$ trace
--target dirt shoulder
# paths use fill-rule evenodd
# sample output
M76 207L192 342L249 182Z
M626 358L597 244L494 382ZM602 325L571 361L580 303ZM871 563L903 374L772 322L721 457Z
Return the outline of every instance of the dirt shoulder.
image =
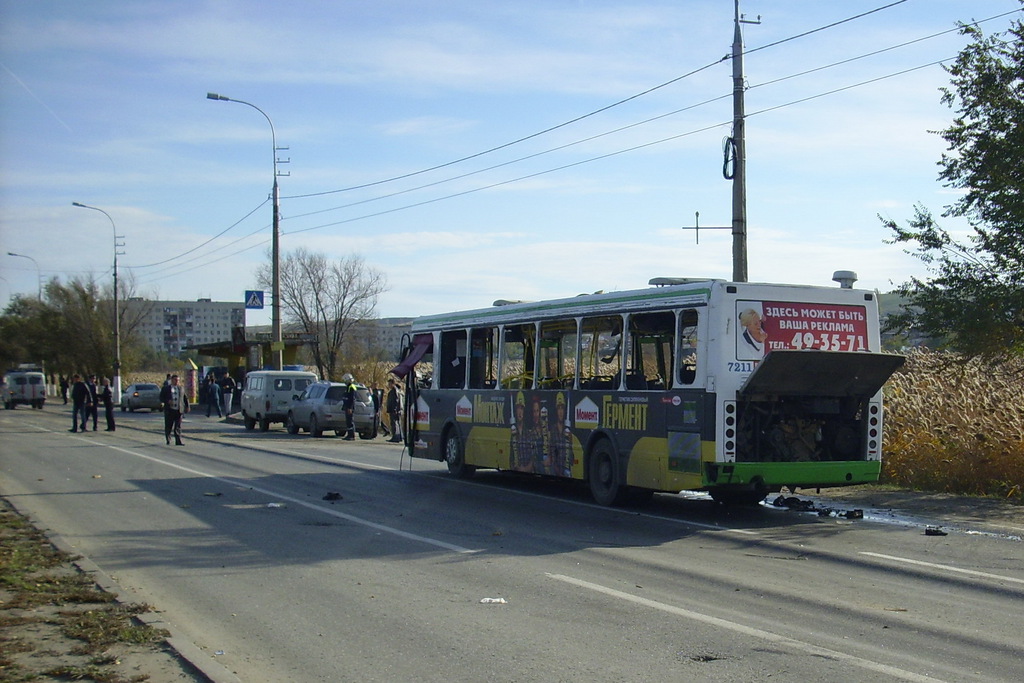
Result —
M104 683L183 683L231 680L230 676L207 675L182 655L180 646L151 607L119 602L117 585L86 558L77 557L59 536L34 527L31 520L21 515L6 499L0 498L0 519L4 519L0 536L0 682L47 680L89 680Z

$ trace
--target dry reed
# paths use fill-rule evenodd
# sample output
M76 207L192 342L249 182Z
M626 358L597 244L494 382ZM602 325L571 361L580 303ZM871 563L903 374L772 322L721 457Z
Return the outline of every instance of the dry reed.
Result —
M927 350L916 350L909 353L906 365L891 378L885 389L886 412L882 482L921 490L961 494L1002 496L1024 504L1024 361L998 365Z

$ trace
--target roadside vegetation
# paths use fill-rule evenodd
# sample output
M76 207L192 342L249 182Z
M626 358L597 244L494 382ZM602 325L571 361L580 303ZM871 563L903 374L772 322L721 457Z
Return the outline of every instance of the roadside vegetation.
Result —
M6 501L0 501L0 681L9 682L48 680L87 680L102 683L135 683L147 680L149 675L126 677L119 672L124 647L161 648L169 633L137 622L134 616L150 610L146 605L117 603L116 596L98 589L94 582L72 564L75 558L55 548L42 533L7 505Z
M886 386L886 408L882 482L923 491L1003 497L1024 505L1024 359L996 362L979 358L967 359L953 354L920 349L910 352L906 366L895 374Z

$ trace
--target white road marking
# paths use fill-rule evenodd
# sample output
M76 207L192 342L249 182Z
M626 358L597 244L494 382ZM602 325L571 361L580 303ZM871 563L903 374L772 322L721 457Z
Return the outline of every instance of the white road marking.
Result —
M637 516L713 531L731 533L740 535L757 536L758 532L747 529L729 527L686 520L622 508L610 507L580 501L560 499L562 503L597 509L606 512ZM348 466L359 469L373 469L395 471L394 467L353 461L329 457L307 452L280 448L272 449L259 448L262 452L271 453L283 453L296 457L323 462L328 464ZM519 495L549 500L550 496L523 491L516 491ZM460 485L490 488L486 485L467 481L460 481ZM477 552L471 550L461 549L456 552Z
M565 575L546 573L549 577L566 583L682 617L734 632L768 641L774 644L805 652L809 654L841 661L865 669L903 680L932 683L942 680L920 674L823 647L745 625L641 597Z
M406 539L430 545L461 554L471 554L479 551L451 544L440 540L418 535L348 514L278 492L252 485L247 482L223 477L121 447L104 444L113 450L173 468L191 474L207 478L233 486L241 486L308 509Z
M890 560L897 562L947 571L996 580L1024 584L1024 579L1021 579L951 566L927 562L894 556L871 552L860 552L860 554L873 557Z

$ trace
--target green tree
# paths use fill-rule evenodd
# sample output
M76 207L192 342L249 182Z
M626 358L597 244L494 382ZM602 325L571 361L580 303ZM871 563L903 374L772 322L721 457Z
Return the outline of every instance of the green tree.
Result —
M946 70L951 75L951 86L942 89L941 101L956 112L951 125L938 133L949 144L939 163L943 185L962 191L958 200L945 208L942 217L966 219L972 233L960 240L941 227L927 208L918 205L906 228L880 216L894 234L893 243L902 243L928 267L929 278L906 281L896 291L907 299L903 310L887 319L888 330L914 333L945 341L949 347L969 355L993 358L1024 355L1024 25L1018 18L1005 32L985 36L977 25L961 25L961 33L972 40Z
M92 279L74 279L64 285L55 278L45 286L43 299L21 295L14 297L0 316L0 367L5 368L25 362L42 362L48 373L68 375L73 372L94 372L99 375L111 375L114 355L112 284L103 289ZM138 327L148 308L139 306L132 312L121 306L121 351L123 372L137 367L150 351L138 333ZM122 300L134 292L134 279L122 277L119 287Z

